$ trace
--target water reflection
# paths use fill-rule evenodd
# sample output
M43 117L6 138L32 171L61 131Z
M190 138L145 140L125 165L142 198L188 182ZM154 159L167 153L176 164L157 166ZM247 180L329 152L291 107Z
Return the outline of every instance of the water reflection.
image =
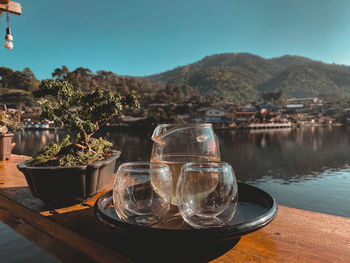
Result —
M266 176L276 179L281 179L286 183L300 181L317 175L322 171L329 168L343 168L348 162L350 154L349 137L345 128L329 128L313 127L309 129L293 129L288 131L282 130L253 132L236 132L218 131L217 133L221 142L221 150L223 159L231 163L235 170L238 178L242 181L255 181Z
M350 185L350 170L349 166L350 146L350 130L345 127L326 128L320 127L301 129L253 131L216 131L220 141L220 146L223 160L230 163L233 167L239 181L249 183L265 189L276 197L279 203L295 207L350 217L350 196L348 192ZM113 142L116 149L122 150L122 154L118 161L119 163L128 161L149 160L152 146L151 136L152 130L117 131L105 130L96 135L101 136ZM31 155L39 151L41 147L53 141L63 140L67 133L62 131L56 133L52 131L24 131L16 134L15 139L16 145L13 153Z
M63 140L68 133L64 131L60 131L56 132L49 130L25 130L27 131L17 132L14 139L16 144L13 153L27 155L32 156L36 154L41 148L48 144L52 142L58 142L61 140Z
M276 179L281 179L286 183L300 181L317 175L322 171L329 168L341 168L348 163L350 152L350 138L346 128L331 128L311 127L313 128L297 129L238 131L232 130L216 131L220 141L222 159L230 163L234 168L239 180L246 182L253 182L267 176ZM130 131L126 132L110 131L102 131L96 136L101 136L113 142L115 148L122 150L121 161L149 160L152 146L151 136L152 130L144 131ZM26 131L17 133L15 139L16 145L13 153L33 156L45 145L51 142L58 142L68 134L63 131L56 132L44 130L42 131Z

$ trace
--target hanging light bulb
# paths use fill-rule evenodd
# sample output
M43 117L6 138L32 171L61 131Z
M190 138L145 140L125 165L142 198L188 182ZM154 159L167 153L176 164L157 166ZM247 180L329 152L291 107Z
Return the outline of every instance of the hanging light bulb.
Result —
M10 50L14 49L13 48L13 44L12 42L13 40L13 36L11 34L11 30L9 24L9 16L7 13L7 25L5 39L4 47Z
M10 49L8 50L12 50L13 49L13 45L12 40L13 42L13 36L11 34L11 30L12 29L8 28L6 30L5 42L4 44L5 48Z

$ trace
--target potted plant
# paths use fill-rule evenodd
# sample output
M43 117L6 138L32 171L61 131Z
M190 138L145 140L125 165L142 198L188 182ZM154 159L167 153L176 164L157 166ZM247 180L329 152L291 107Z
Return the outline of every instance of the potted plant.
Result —
M6 109L0 109L0 161L6 160L10 159L12 149L14 146L13 139L14 135L12 132L22 129L22 126L20 121L20 117L19 113L15 113L10 111Z
M89 93L83 93L74 89L72 85L65 81L44 80L33 94L38 98L42 111L41 118L54 122L56 128L65 128L75 135L72 140L68 135L61 143L53 143L43 148L39 154L31 159L18 164L18 169L24 173L31 192L33 196L46 200L82 200L99 192L111 181L115 167L116 159L120 156L120 151L112 150L112 143L100 138L92 137L109 119L132 107L138 107L138 102L133 92L126 96L122 96L118 94L113 94L110 90L99 88Z

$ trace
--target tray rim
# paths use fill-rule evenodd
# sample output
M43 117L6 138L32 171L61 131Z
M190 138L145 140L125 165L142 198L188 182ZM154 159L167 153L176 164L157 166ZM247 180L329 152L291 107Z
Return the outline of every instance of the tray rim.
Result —
M238 188L243 187L250 188L261 193L271 200L266 200L272 203L271 208L263 214L250 220L240 223L241 224L228 225L216 228L198 229L192 228L194 227L180 229L168 228L155 228L151 226L144 226L116 220L104 214L98 206L101 199L111 195L113 190L110 190L100 196L96 201L94 205L94 213L99 222L116 232L119 233L130 230L135 231L158 233L190 234L219 235L220 239L229 238L237 238L256 231L266 226L276 217L278 210L278 204L274 197L267 192L255 186L244 183L238 182Z

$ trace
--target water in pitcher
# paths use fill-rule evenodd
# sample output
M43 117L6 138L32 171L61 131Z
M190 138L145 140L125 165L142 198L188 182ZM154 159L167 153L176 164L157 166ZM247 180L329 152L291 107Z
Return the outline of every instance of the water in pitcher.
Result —
M182 166L186 163L191 162L207 162L209 161L216 162L220 161L220 158L210 156L192 155L164 155L166 156L162 156L162 160L159 160L155 158L151 158L151 162L162 163L166 164L169 166L172 178L172 197L171 204L175 205L177 204L176 199L176 187L179 176L180 175ZM162 190L161 191L162 187L159 181L155 178L154 177L152 181L152 175L151 178L152 184L155 189L157 189L158 194L161 194ZM203 191L207 191L208 190L202 189Z

